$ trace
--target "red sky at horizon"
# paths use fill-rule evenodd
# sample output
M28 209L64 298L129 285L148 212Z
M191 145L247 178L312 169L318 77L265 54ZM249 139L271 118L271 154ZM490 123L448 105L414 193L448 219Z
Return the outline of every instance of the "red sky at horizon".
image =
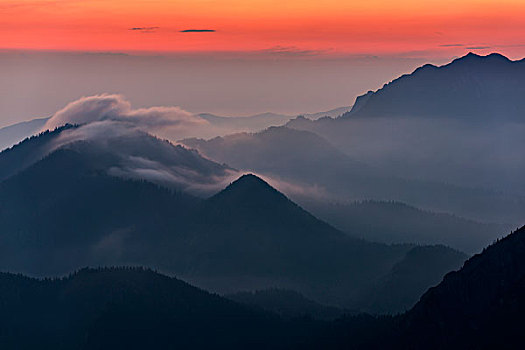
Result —
M0 49L107 51L199 52L204 51L247 52L265 52L295 55L380 54L407 55L452 55L473 51L483 54L495 51L505 54L512 58L522 58L525 54L525 0L466 0L462 1L370 0L365 2L326 0L322 2L309 0L254 0L250 1L228 0L194 0L190 1L140 0L0 0ZM188 29L210 29L216 32L181 33ZM130 28L147 28L134 30Z

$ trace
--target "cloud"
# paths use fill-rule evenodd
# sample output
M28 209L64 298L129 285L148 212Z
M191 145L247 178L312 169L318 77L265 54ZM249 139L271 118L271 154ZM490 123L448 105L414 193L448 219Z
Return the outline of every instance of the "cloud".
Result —
M318 55L324 52L320 50L314 50L302 49L292 46L275 46L270 48L261 50L260 52L263 53L278 55L287 56L309 56Z
M490 46L473 46L469 47L466 47L466 49L474 50L478 50L489 49L492 47Z
M209 123L200 117L176 107L156 107L133 109L128 101L123 98L123 96L114 94L104 94L86 97L83 97L75 101L70 103L65 107L54 114L44 126L44 130L61 126L67 123L72 124L86 124L106 121L124 124L129 127L134 127L145 131L154 133L161 130L177 134L177 133L184 134L190 129L200 126L205 126Z
M455 44L444 44L438 45L441 47L462 47L466 45L458 43L457 43Z
M137 31L143 33L150 33L154 32L159 29L161 28L156 26L151 26L149 27L133 27L128 29L128 30L133 31Z
M179 31L182 33L205 33L216 32L216 30L212 29L187 29Z

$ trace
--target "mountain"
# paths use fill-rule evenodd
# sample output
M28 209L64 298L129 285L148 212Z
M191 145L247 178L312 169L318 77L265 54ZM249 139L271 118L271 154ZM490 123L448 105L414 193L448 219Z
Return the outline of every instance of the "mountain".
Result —
M225 116L221 116L209 113L201 113L197 116L211 123L206 127L211 131L197 130L194 133L206 135L212 137L230 134L234 132L254 132L262 130L272 126L279 126L284 124L291 120L294 116L268 112L249 116L237 117ZM0 129L0 151L12 146L24 140L41 132L49 118L40 118L9 125ZM317 119L321 117L336 117L340 116L346 112L350 111L351 107L340 107L328 111L315 113L306 113L302 115L312 119Z
M109 349L120 348L133 349L156 348L252 348L287 347L291 344L300 342L299 335L304 336L313 322L304 321L286 322L273 314L256 310L193 287L180 280L161 275L146 268L120 268L83 269L66 277L40 280L7 273L0 273L0 348L5 349Z
M200 139L188 139L179 141L188 147L196 149L206 157L242 170L256 172L274 180L277 187L317 215L329 220L325 213L335 208L332 204L322 208L325 202L347 202L353 200L390 200L402 202L431 211L451 213L477 221L508 223L520 222L525 205L525 197L497 192L482 188L467 186L456 186L449 183L423 180L410 176L406 178L394 175L379 164L369 165L366 159L358 158L360 146L356 145L356 157L350 156L316 133L285 127L272 127L257 133L240 133L206 140ZM488 241L486 237L473 244L469 249L478 249L500 236L495 231ZM361 146L382 147L374 140L368 140ZM397 159L403 159L402 154L396 154ZM448 244L448 240L434 242Z
M244 131L250 131L252 132L267 128L273 125L281 125L293 118L292 116L267 112L255 115L242 117L220 116L208 113L203 113L199 114L200 117L206 120L216 127L228 129L230 133L235 131L233 130Z
M3 229L0 234L0 265L4 271L23 272L41 276L63 274L85 265L104 265L114 263L145 263L156 258L157 251L162 248L162 241L167 233L162 230L163 225L172 225L170 234L175 235L182 230L174 222L189 215L200 200L190 195L165 189L148 182L127 180L108 175L106 171L93 166L95 160L77 151L66 149L60 149L15 175L0 183L0 222Z
M232 294L225 295L226 298L242 304L244 304L264 310L275 313L286 319L295 319L304 317L321 320L334 320L350 312L346 310L320 304L312 300L306 298L299 293L294 291L274 288L275 289L260 290L245 292L239 292Z
M0 128L0 150L3 150L25 139L26 138L36 134L40 131L45 124L49 118L41 118L14 124L6 127Z
M279 126L284 124L294 118L294 116L267 112L254 115L238 117L226 116L221 116L209 113L201 113L198 116L208 121L212 125L227 132L215 135L216 136L220 136L233 133L234 131L255 132L274 126ZM351 110L351 107L340 107L327 111L312 113L304 113L303 116L312 119L317 119L323 117L338 117Z
M321 344L327 348L382 349L386 344L393 349L492 349L497 348L522 349L525 337L523 332L525 304L525 228L524 226L466 261L460 270L448 273L440 284L428 290L411 310L399 316L378 318L369 316L349 317L329 326L328 331L322 332L317 343L313 342L311 347Z
M525 103L522 97L525 93L525 60L513 61L499 54L495 53L485 56L480 56L472 53L457 59L448 64L439 67L429 64L422 66L410 74L404 75L385 85L380 89L372 93L368 93L357 98L354 108L341 117L344 118L373 117L375 116L404 117L460 118L474 121L485 120L495 120L524 121L525 109Z
M419 209L401 202L389 201L375 201L371 200L348 203L330 202L304 199L299 201L307 210L315 214L321 219L332 224L339 229L354 236L373 241L388 243L442 244L470 254L477 253L510 230L510 225L506 225L490 223L482 223L446 213L438 213Z
M89 125L77 126L67 124L52 131L46 131L30 138L0 153L0 180L6 179L33 164L57 150L71 150L87 158L84 163L94 169L115 176L132 179L147 180L165 186L187 191L201 195L210 195L234 177L237 172L227 166L218 164L203 157L196 152L160 139L141 131L116 125Z
M335 108L331 110L323 112L311 113L304 113L300 115L302 116L309 119L314 120L325 117L329 117L334 118L338 117L351 110L353 106L344 106L346 107L341 107Z
M500 55L495 54L484 56L470 54L441 67L426 65L419 68L413 73L402 76L374 92L369 92L357 99L352 111L338 118L321 118L317 120L298 117L285 125L289 128L312 132L324 138L355 161L365 162L379 174L411 180L449 185L449 189L437 192L455 192L459 198L450 200L446 206L436 205L420 200L396 197L386 197L380 198L406 202L417 207L435 211L447 212L478 221L508 223L514 227L525 223L521 215L525 194L525 183L520 175L525 171L525 159L521 151L525 146L525 140L522 136L525 131L525 105L521 97L524 93L525 61L511 61ZM436 194L426 192L425 198L434 198ZM470 200L456 204L470 196ZM471 189L469 195L463 189Z
M525 226L489 247L467 261L461 270L448 274L438 286L427 291L415 307L404 318L408 342L414 344L431 344L435 348L463 348L467 347L482 348L494 348L502 345L509 348L520 347L525 339L522 329L525 324L524 314L525 310Z
M190 228L192 251L186 258L187 270L176 273L196 286L222 293L231 293L241 290L254 290L274 287L295 290L318 302L352 308L354 295L375 278L384 274L409 250L411 246L391 246L372 243L350 237L311 215L261 179L253 175L244 175L221 192L205 201L194 223Z
M427 291L413 308L404 314L393 316L348 315L331 322L322 322L300 317L285 318L290 313L295 315L295 307L319 311L318 305L305 300L295 293L274 290L263 292L237 294L234 298L241 299L241 304L200 290L179 280L142 268L110 268L84 269L63 278L36 279L8 273L0 273L0 346L4 349L30 349L36 347L46 349L97 348L106 349L124 346L128 348L188 348L268 348L381 349L387 347L393 349L492 349L497 348L520 349L525 339L523 334L525 303L525 226L466 261L460 270L447 274L441 283ZM413 267L408 269L405 263L413 259L419 262L418 269L423 267L427 249L437 252L443 247L417 247L395 269L399 278L413 278ZM265 309L282 310L280 304L283 299L294 300L283 313L285 319ZM391 289L383 289L383 293L391 293Z
M408 252L402 260L395 264L391 270L371 287L362 296L362 301L358 304L363 305L362 309L374 314L396 313L408 310L416 304L422 294L431 286L437 285L445 274L454 270L466 260L467 256L461 252L452 250L444 246L419 246L412 249Z
M120 149L130 150L125 144L137 138L125 139L118 138L108 143L116 145L107 152L94 141L77 141L58 148L40 160L0 182L0 227L0 266L5 270L40 276L63 274L83 266L137 264L173 273L199 287L222 293L271 288L293 289L318 302L358 309L356 298L362 290L387 273L411 249L411 245L389 245L374 243L351 237L317 219L255 175L245 175L211 198L201 199L174 187L166 188L142 179L125 178L107 170L109 164L119 165L123 158L113 152ZM169 161L185 163L186 157L177 158L178 151L192 159L196 154L158 139L144 136L148 142L171 151ZM145 140L135 145L146 153ZM34 139L25 141L26 145L40 144ZM164 162L160 156L150 161ZM9 151L15 153L22 144Z
M347 175L356 173L363 174L367 169L367 164L355 161L332 146L328 141L314 133L296 130L284 127L271 127L256 133L241 133L218 137L209 140L197 139L185 139L180 142L188 147L196 149L206 156L217 161L226 163L236 168L266 174L279 178L290 179L294 182L315 181L321 184L334 178L336 171L327 172L325 167L329 164L337 169L337 173L343 172Z

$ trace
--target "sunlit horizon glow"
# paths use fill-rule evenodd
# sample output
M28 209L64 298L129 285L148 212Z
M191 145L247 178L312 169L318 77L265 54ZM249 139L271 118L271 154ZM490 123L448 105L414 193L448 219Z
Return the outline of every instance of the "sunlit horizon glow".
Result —
M504 0L500 1L476 0L455 1L375 0L363 2L327 0L321 2L310 0L292 0L284 2L275 0L240 1L236 0L149 1L141 0L92 0L88 1L70 0L2 0L0 4L0 49L103 51L201 52L206 51L239 52L271 52L286 55L390 54L397 55L453 55L473 51L482 54L495 51L505 54L512 58L521 58L525 53L525 2L518 0ZM190 29L214 31L200 32L181 32Z

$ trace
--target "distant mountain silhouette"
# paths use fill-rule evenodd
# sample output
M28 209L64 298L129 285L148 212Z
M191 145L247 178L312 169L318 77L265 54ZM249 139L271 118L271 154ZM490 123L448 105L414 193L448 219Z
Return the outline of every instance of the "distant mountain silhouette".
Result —
M479 120L504 120L525 121L525 102L522 97L525 93L525 60L512 61L496 52L487 56L480 56L473 53L468 54L446 65L438 67L430 64L425 65L417 69L413 73L402 76L385 85L377 91L358 97L352 110L341 118L387 116L414 117L436 117L469 119L474 121Z
M501 237L511 229L510 225L482 223L445 213L437 213L419 209L401 202L385 201L359 201L347 204L304 200L300 203L309 211L316 214L320 219L330 223L339 229L354 236L377 242L392 243L442 244L470 254L478 253L485 247Z
M0 273L0 348L5 349L100 349L192 348L205 349L211 348L228 349L289 347L289 342L300 342L299 334L306 336L309 322L296 321L294 325L283 321L273 314L253 309L198 289L174 278L170 278L147 269L137 268L105 268L101 269L85 269L63 278L57 279L36 280L24 276L5 273Z
M413 206L433 211L452 213L478 221L517 222L523 218L521 214L525 208L525 202L483 189L451 185L446 183L393 176L378 166L371 166L365 162L357 160L341 151L325 138L312 132L284 127L272 127L257 133L242 133L213 138L209 140L197 139L181 140L182 144L195 149L205 156L244 171L253 171L284 182L282 191L286 190L286 183L292 185L288 195L312 212L333 224L341 221L329 220L338 215L344 216L346 214L332 212L337 207L332 205L323 206L323 202L339 202L353 200L393 200L411 204ZM475 251L491 242L504 231L494 230L492 235L484 229L479 231L483 237L478 241L461 243L458 248L468 247L469 251ZM379 147L381 140L368 140L372 148ZM431 243L450 244L451 240L430 241ZM471 231L461 227L461 235L468 235ZM351 125L340 125L343 130L351 129ZM338 128L337 123L330 123L334 130ZM395 157L402 158L398 153Z
M236 168L292 179L299 181L315 181L322 183L328 180L332 181L339 173L344 172L346 176L365 174L367 167L365 163L355 161L331 145L328 141L314 133L296 130L284 127L271 127L257 133L242 133L213 138L209 140L197 139L188 139L180 141L185 145L195 149L212 159L226 163ZM333 167L334 171L327 171L327 164Z
M279 126L286 123L296 116L268 112L247 116L238 117L234 116L223 116L210 113L201 113L197 115L207 121L214 127L213 131L215 134L209 136L217 136L229 134L242 131L249 132L254 132L262 130L271 126ZM0 151L12 146L28 138L41 132L43 127L50 118L38 118L31 120L17 123L0 128ZM315 120L322 117L337 117L351 110L352 107L339 107L328 111L313 113L304 113L301 115ZM195 133L200 134L204 132L200 130Z
M18 143L26 138L31 136L37 134L45 124L49 118L40 118L18 123L1 128L0 129L0 151L13 145Z
M522 97L525 93L525 60L512 61L498 54L483 56L470 54L441 67L426 65L396 79L375 92L369 92L358 98L352 110L339 118L321 118L316 121L299 117L287 122L286 127L318 134L354 160L365 162L375 170L374 175L385 175L423 183L436 185L433 192L430 186L409 189L404 186L401 193L392 193L392 189L402 187L394 184L378 188L383 197L370 196L352 199L385 199L399 201L428 210L451 213L477 221L507 223L514 227L524 224L522 213L525 208L525 183L520 175L525 171L525 159L520 151L525 148L525 103ZM341 192L351 186L338 186Z
M344 107L340 107L332 109L328 111L323 112L311 113L302 113L301 116L314 120L321 118L328 117L334 118L338 117L351 110L353 106L346 106Z
M232 130L257 131L264 129L273 125L281 125L293 118L293 116L273 113L268 112L255 115L242 117L220 116L208 113L202 113L198 115L209 122L214 126L223 128L231 133Z
M254 175L243 176L218 194L206 200L199 199L179 190L167 189L143 180L132 180L108 174L108 164L115 161L114 153L105 153L89 142L81 141L59 149L0 183L0 227L0 265L5 270L44 276L62 274L85 265L106 265L139 264L170 272L198 286L223 293L276 287L295 290L316 301L357 309L357 296L375 280L385 275L413 247L409 245L388 246L353 238L320 221ZM138 142L137 147L151 142L172 149L172 144L148 137L145 142ZM176 158L177 152L170 151L166 156L171 155L165 162L183 163L186 158ZM111 150L127 149L126 140L119 140ZM181 155L197 156L181 147ZM136 151L146 152L147 146Z

